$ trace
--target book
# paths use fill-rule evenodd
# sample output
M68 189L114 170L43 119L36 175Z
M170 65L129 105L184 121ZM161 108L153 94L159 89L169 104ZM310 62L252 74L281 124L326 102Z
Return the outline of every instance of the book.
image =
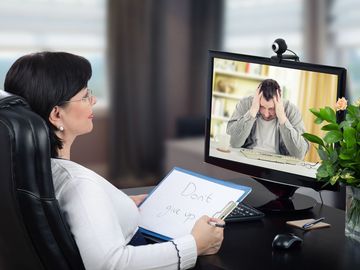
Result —
M251 188L246 186L239 185L206 176L190 171L181 168L175 167L152 191L139 207L140 215L139 227L142 233L162 240L169 240L186 235L190 233L195 223L201 216L206 215L210 217L220 217L225 218L224 209L228 209L229 204L235 207L240 202L251 192Z

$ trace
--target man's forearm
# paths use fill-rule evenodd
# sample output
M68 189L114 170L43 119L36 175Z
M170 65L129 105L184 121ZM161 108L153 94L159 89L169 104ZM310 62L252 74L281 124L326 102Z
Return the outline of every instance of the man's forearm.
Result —
M284 142L285 145L291 156L295 156L296 158L303 159L308 149L308 144L304 138L302 136L303 130L299 131L294 128L289 121L285 121L284 125L280 125L280 133Z
M234 118L229 121L227 127L227 134L231 135L230 143L232 147L242 147L246 140L250 134L251 130L256 119L250 115L250 112L248 112L240 118L238 119Z

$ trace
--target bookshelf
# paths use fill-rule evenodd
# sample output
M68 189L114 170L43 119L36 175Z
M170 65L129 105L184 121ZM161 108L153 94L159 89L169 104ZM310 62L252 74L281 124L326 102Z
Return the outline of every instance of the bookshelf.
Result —
M218 134L225 133L227 123L234 111L239 100L240 99L247 96L253 95L260 82L268 78L268 66L258 64L242 62L224 59L215 59L214 64L212 94L212 118L210 135L212 138Z

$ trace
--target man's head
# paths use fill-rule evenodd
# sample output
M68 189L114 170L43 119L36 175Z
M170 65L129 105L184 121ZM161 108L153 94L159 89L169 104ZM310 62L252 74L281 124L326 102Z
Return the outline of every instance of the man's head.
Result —
M259 93L262 93L262 96L260 100L260 106L259 111L261 115L261 116L264 120L269 121L276 118L275 104L273 99L277 99L277 92L278 90L280 97L281 95L281 90L279 85L275 80L271 79L265 79L259 86Z

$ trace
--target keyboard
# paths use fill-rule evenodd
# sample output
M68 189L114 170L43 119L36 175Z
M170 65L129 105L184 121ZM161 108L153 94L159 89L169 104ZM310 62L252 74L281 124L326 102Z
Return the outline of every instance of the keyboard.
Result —
M252 149L247 149L243 148L239 150L244 156L248 158L260 160L273 162L285 164L289 164L296 165L302 162L304 162L303 161L294 157L277 154L263 152L259 152Z
M264 213L244 203L240 203L225 219L225 222L237 222L253 220L257 220L261 219L265 216Z

